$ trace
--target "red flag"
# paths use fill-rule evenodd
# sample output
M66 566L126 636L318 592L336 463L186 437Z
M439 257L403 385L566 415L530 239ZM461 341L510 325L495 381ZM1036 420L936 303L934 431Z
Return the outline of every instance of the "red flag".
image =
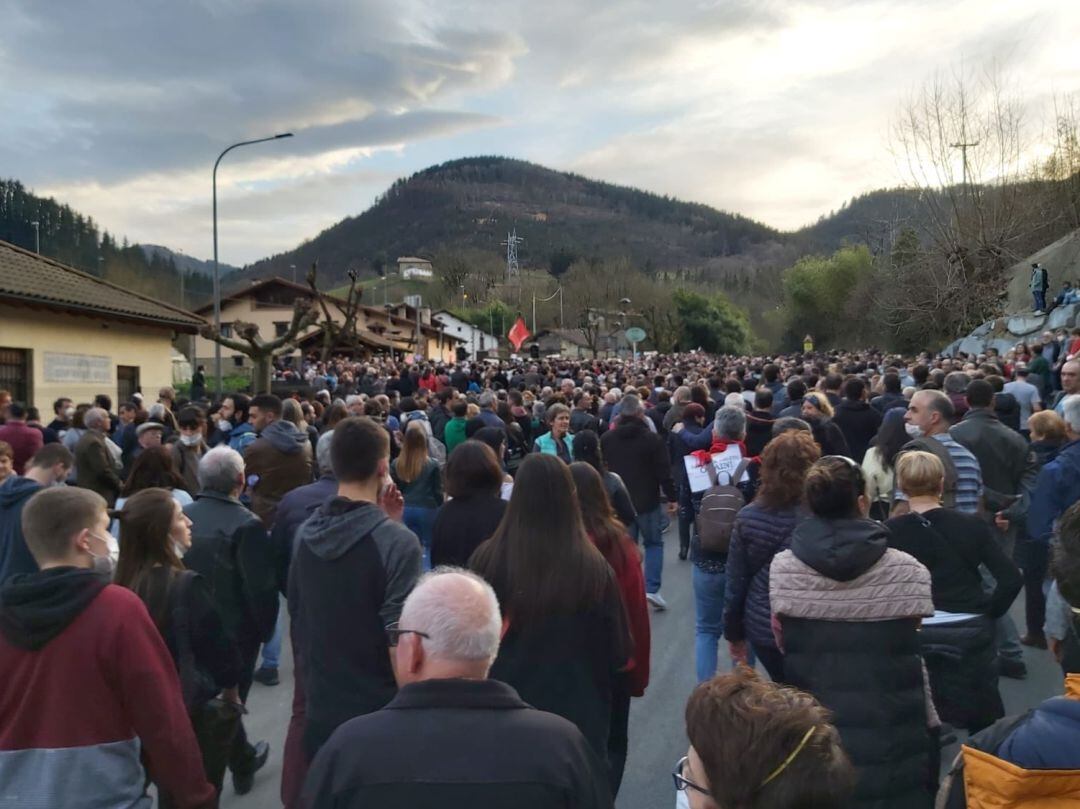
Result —
M521 346L531 335L522 316L519 316L508 333L508 338L514 347L515 352L520 351Z

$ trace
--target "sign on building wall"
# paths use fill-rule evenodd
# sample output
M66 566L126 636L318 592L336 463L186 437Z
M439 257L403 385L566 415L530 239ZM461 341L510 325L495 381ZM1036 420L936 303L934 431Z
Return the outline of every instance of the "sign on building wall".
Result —
M46 382L63 383L102 383L107 384L112 382L110 357L53 352L44 352L44 378Z

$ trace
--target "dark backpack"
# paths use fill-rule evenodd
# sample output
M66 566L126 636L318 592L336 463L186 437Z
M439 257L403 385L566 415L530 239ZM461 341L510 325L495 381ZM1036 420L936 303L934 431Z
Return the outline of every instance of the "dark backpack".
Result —
M897 460L904 452L917 451L927 452L936 456L941 462L944 468L944 484L942 498L942 505L947 508L955 508L958 477L958 472L946 447L933 437L920 437L905 444L897 455Z
M727 484L720 484L718 474L712 461L708 465L708 472L712 485L703 492L696 518L696 526L701 549L706 552L726 554L729 549L737 515L746 502L743 492L736 485L745 473L751 460L744 458L730 475Z

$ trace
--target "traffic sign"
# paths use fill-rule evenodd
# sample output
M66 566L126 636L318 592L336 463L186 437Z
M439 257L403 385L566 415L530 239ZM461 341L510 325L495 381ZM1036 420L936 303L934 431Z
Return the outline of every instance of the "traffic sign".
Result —
M646 338L646 333L642 328L634 326L626 330L625 335L627 340L632 343L636 343L644 341Z

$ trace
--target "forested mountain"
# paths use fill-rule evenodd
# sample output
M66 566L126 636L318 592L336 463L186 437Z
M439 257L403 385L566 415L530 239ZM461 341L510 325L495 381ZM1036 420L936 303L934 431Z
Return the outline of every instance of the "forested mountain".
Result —
M307 266L318 257L321 277L338 282L350 267L371 274L379 263L404 255L433 255L440 250L483 250L499 255L508 232L514 229L525 239L518 251L523 266L561 271L577 258L599 259L625 257L643 271L699 269L711 260L743 254L752 247L785 238L774 229L743 216L634 189L596 181L518 160L494 157L460 159L432 167L394 183L367 212L343 220L292 251L268 258L243 269L244 274L259 276L287 273L289 265Z
M142 243L138 245L150 260L156 257L165 260L171 260L179 270L211 276L213 272L213 261L196 259L184 253L175 251L165 246ZM234 271L239 268L220 262L219 268L220 274L225 275Z
M53 199L36 196L16 180L0 180L0 239L30 250L35 250L35 237L39 237L41 254L137 292L172 303L181 304L181 271L170 256L157 254L150 256L138 245L129 245L126 239L119 242L107 232L101 232L92 219ZM202 273L184 271L184 305L205 298L211 291L211 280ZM38 222L37 235L33 223Z

